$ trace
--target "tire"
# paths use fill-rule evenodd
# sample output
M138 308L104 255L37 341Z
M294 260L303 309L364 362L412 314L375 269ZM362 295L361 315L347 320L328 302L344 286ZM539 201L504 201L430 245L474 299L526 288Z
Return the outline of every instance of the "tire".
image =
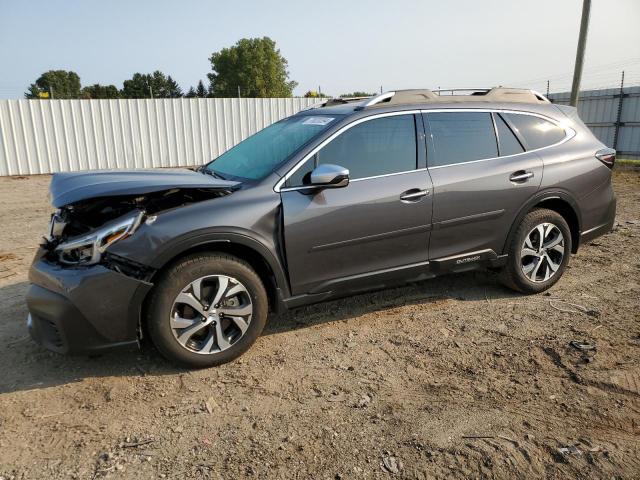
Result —
M546 209L535 209L528 213L523 219L510 240L507 248L508 260L500 275L502 283L509 288L527 294L533 294L542 292L550 288L559 280L567 266L572 248L572 240L570 228L564 218L557 212ZM538 241L541 235L544 239L542 246Z
M231 255L211 253L188 256L169 267L158 281L150 299L147 317L148 331L155 346L165 358L180 365L192 368L210 367L230 362L244 353L259 337L266 323L268 311L268 300L264 286L259 277L247 263Z

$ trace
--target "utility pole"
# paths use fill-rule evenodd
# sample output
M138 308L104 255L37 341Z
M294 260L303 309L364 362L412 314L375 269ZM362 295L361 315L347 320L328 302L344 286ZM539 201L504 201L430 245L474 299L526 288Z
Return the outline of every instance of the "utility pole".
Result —
M54 99L54 95L53 88L50 84L49 86L49 100Z
M570 101L570 105L575 107L577 106L581 79L583 67L584 55L586 44L587 34L590 14L591 0L583 0L583 4L580 29L579 37L576 56L572 86Z
M546 96L548 99L550 87L550 82L551 81L547 80L546 91Z
M239 84L237 87L238 97L239 98L241 98L241 92Z
M152 99L154 98L153 96L153 92L152 88L151 83L147 81L147 85L149 89L150 94L150 98Z

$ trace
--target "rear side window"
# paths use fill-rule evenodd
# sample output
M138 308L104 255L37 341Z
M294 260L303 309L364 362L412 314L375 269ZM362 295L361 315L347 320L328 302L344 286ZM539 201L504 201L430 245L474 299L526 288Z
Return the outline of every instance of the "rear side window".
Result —
M524 149L517 138L499 114L494 114L494 116L498 138L499 148L499 152L501 156L505 156L512 155L524 152Z
M497 157L498 153L496 137L490 112L436 112L426 114L432 140L432 151L428 156L429 166L441 166Z
M285 187L301 186L309 183L309 175L315 166L322 164L335 164L349 169L351 180L399 172L415 170L417 165L417 153L415 120L413 115L396 115L365 121L345 131L321 149L316 155L305 162L286 182Z
M505 118L509 121L526 142L528 151L549 146L559 142L564 139L566 135L564 129L550 122L539 117L525 114L520 114L504 113Z

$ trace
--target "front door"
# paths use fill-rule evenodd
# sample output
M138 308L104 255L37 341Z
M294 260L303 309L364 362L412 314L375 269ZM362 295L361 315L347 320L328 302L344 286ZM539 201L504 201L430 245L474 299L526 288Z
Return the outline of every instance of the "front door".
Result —
M284 220L284 232L286 255L293 295L331 291L374 282L381 276L400 267L417 268L426 264L431 220L431 182L427 169L420 168L418 142L424 139L415 132L422 132L421 119L413 114L391 115L387 114L356 122L309 158L281 190ZM326 163L340 165L350 170L350 182L347 187L314 191L295 189L304 184L307 175L315 166Z

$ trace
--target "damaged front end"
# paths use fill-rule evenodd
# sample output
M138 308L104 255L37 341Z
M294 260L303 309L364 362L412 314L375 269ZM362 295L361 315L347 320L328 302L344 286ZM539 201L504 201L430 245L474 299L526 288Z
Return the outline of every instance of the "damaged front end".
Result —
M110 247L126 239L134 242L139 230L151 228L161 215L184 206L229 195L235 190L237 183L219 181L194 172L178 173L177 186L167 186L171 181L169 172L151 173L147 175L117 173L90 173L54 175L51 187L52 204L57 208L51 219L49 230L29 271L30 286L27 293L28 327L33 338L47 348L62 353L96 353L118 347L136 346L141 338L140 321L143 302L152 287L153 268L112 252Z
M238 182L217 178L211 175L186 169L152 169L148 170L113 170L57 173L53 176L50 187L51 203L57 210L52 217L49 233L43 246L48 261L64 266L88 266L105 262L107 249L115 243L132 236L143 223L151 223L159 213L186 205L228 195L239 186ZM106 265L111 267L115 261Z
M111 245L133 235L143 223L152 224L155 220L158 213L190 204L230 194L231 189L174 189L142 195L127 195L86 199L71 205L61 207L52 216L48 234L43 245L47 260L65 266L88 266L100 263L123 274L136 278L147 280L152 272L148 268L117 256L108 254L107 250Z

